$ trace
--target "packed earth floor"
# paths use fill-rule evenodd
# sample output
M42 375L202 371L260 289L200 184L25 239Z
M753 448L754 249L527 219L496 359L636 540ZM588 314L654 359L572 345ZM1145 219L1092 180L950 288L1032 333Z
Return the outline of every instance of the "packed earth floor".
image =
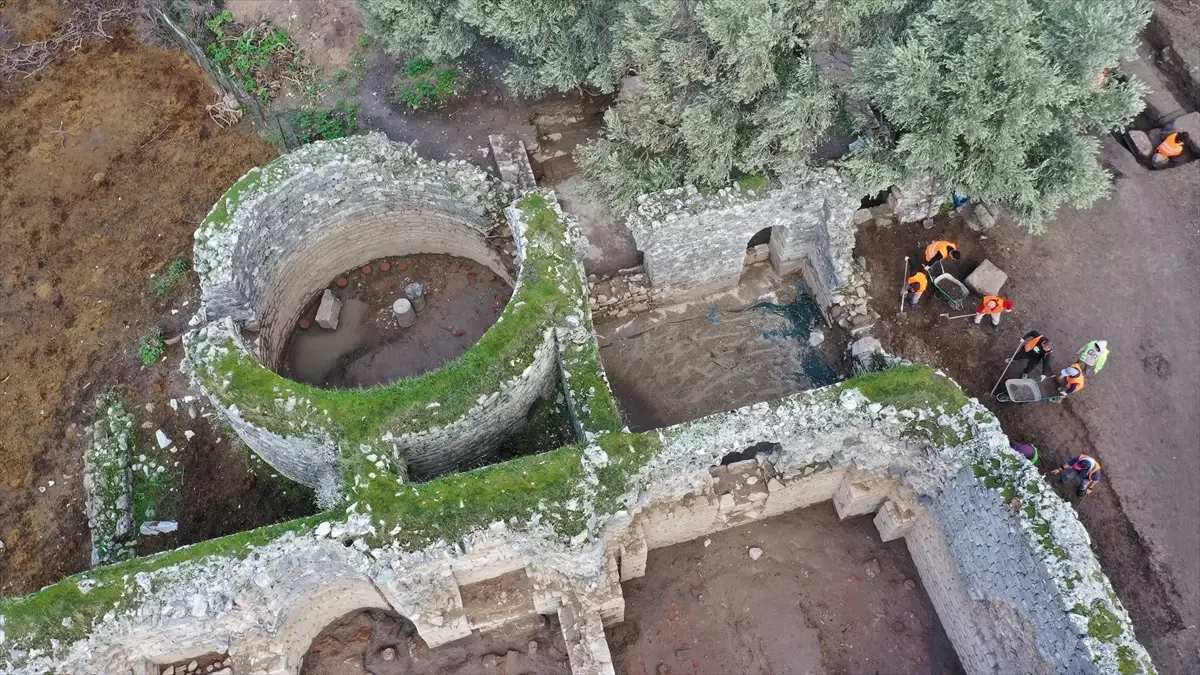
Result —
M138 420L139 477L134 486L138 520L177 520L178 532L141 540L139 553L157 551L312 513L311 492L280 479L212 420L212 413L198 402L182 402L191 393L177 367L182 349L156 341L140 356L138 342L150 334L169 339L182 333L198 299L194 276L188 272L194 230L217 197L250 168L268 161L275 152L246 128L220 131L204 109L215 98L202 70L184 54L145 45L131 32L117 32L111 41L91 44L55 62L34 78L3 83L0 93L0 363L0 596L25 594L88 567L90 549L82 481L82 433L98 397L113 388ZM58 10L48 4L9 3L0 9L0 24L11 30L6 39L45 34L58 19ZM174 443L161 449L154 438L159 429Z
M1144 169L1116 141L1106 139L1103 159L1118 173L1112 196L1083 211L1064 209L1039 237L1006 223L977 235L956 219L938 219L936 228L926 231L919 223L882 229L870 224L859 229L857 255L867 256L871 273L873 308L883 317L878 331L886 349L900 357L938 365L996 413L1012 440L1035 444L1041 450L1041 468L1046 472L1081 452L1099 456L1105 481L1076 507L1092 538L1093 548L1134 621L1136 632L1164 673L1195 672L1200 654L1200 564L1200 503L1195 498L1195 481L1200 472L1196 416L1200 408L1200 305L1200 239L1200 163L1157 172ZM999 328L939 318L949 306L927 294L916 313L897 316L903 255L919 256L919 248L934 238L960 242L965 259L947 269L961 278L986 258L1010 275L1000 294L1015 301L1014 312L1004 315ZM1086 341L1106 339L1112 352L1102 372L1089 376L1085 390L1060 404L1004 405L988 394L1023 335L1035 329L1052 339L1056 368L1065 367ZM972 296L962 312L972 312L980 298ZM1071 491L1061 490L1064 498L1076 499ZM1016 364L1007 377L1020 376Z
M513 291L508 284L481 263L452 256L428 254L373 260L330 281L329 290L344 303L335 331L319 327L315 318L322 294L318 293L306 308L286 350L284 376L331 389L378 386L431 371L461 355L483 335L506 305ZM414 282L422 285L426 301L413 326L401 327L392 308L395 301L405 297L405 288Z
M646 576L624 584L625 621L607 630L617 672L621 675L697 675L721 673L959 673L963 671L923 587L903 540L881 543L869 516L839 521L832 504L828 502L648 553Z

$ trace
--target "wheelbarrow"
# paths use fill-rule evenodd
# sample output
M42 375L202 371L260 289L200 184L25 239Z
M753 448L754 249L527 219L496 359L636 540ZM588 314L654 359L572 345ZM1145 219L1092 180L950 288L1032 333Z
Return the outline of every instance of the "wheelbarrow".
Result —
M963 306L963 302L968 296L970 292L964 284L952 275L943 271L940 275L933 279L933 287L936 296L945 300L953 310L961 310Z
M1063 396L1058 393L1057 383L1054 378L1048 378L1040 382L1034 379L1022 378L1014 378L1004 381L1006 392L997 394L997 400L1002 403L1028 403L1047 402L1056 403L1062 400Z

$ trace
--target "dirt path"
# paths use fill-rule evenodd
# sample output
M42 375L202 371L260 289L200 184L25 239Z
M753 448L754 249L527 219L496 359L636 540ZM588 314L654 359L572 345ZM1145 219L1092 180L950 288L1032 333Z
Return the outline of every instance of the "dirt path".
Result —
M180 333L196 304L194 277L187 273L158 296L152 278L176 257L191 261L192 233L215 199L246 170L271 158L272 150L245 130L220 132L203 107L215 98L200 69L183 54L145 46L124 34L110 42L89 46L0 97L0 353L0 542L0 596L29 592L86 567L90 550L81 477L82 428L99 393L116 386L138 419L140 453L155 448L154 429L163 429L179 444L179 454L169 453L181 480L175 492L163 497L162 513L179 519L181 533L149 541L143 551L187 543L292 516L311 508L281 500L268 474L256 475L241 445L226 439L196 410L197 418L169 400L189 393L178 370L179 347L168 347L165 360L143 368L135 344L150 328L158 327L169 337ZM197 435L184 444L186 429Z
M735 673L961 673L956 655L939 622L902 540L882 544L869 516L839 521L831 503L825 503L693 541L649 552L647 576L625 583L626 621L608 630L617 672L622 675L695 675ZM759 547L763 554L756 562L747 555L750 547Z
M1200 666L1200 563L1200 502L1194 496L1200 476L1200 387L1200 239L1200 163L1154 174L1140 168L1113 140L1105 139L1105 159L1120 173L1113 196L1084 211L1064 210L1042 236L1032 236L1008 224L993 229L983 239L962 226L942 224L929 232L917 225L861 229L858 254L867 256L874 281L872 292L885 346L902 357L938 364L996 412L1010 437L1040 445L1045 470L1082 451L1100 456L1107 480L1078 507L1096 552L1133 619L1138 634L1163 672L1195 672ZM916 316L895 317L902 249L916 255L918 242L945 236L963 243L966 273L986 257L1010 274L1002 293L1016 302L1016 312L1005 316L999 329L935 320L946 305L924 304ZM1090 339L1108 339L1112 353L1103 372L1090 378L1086 391L1060 405L1002 406L986 395L1022 334L1034 328L1052 338L1060 364Z

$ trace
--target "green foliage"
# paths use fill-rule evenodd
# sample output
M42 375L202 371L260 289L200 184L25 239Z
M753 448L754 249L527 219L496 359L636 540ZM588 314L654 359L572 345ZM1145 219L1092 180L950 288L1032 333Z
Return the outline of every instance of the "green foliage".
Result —
M165 351L165 345L163 333L160 328L153 328L144 335L137 343L138 356L144 366L150 366L157 362L163 355Z
M845 388L856 388L871 401L900 408L931 408L944 407L948 412L960 409L968 401L961 389L952 381L935 373L932 367L913 365L892 368L848 380L838 387Z
M379 39L389 51L439 62L453 61L463 56L482 39L499 44L512 58L504 79L519 93L532 95L547 88L565 91L588 84L606 91L613 90L615 83L610 69L604 66L608 52L608 29L617 0L460 0L448 3L441 0L359 0L368 32Z
M1013 209L1018 220L1034 230L1063 203L1083 208L1108 190L1108 177L1097 160L1098 143L1088 134L1121 128L1141 109L1141 86L1118 76L1097 80L1105 69L1113 69L1132 52L1138 32L1149 16L1142 0L1109 0L1062 2L1043 0L936 0L914 17L898 42L882 44L857 54L855 92L881 110L896 132L894 143L885 138L869 153L891 155L883 164L895 167L906 177L935 176L980 200L1001 203ZM862 178L860 183L877 185L878 181Z
M166 295L170 290L176 281L180 279L189 271L190 267L188 261L183 258L176 258L169 263L161 274L156 277L153 284L153 288L155 295L161 297Z
M347 105L344 100L339 100L334 107L326 109L317 109L307 108L296 112L288 119L299 142L305 144L318 140L332 140L352 135L358 130L357 116L357 104Z
M416 59L399 68L390 92L391 98L398 103L402 103L414 110L439 108L446 104L451 98L463 88L466 79L459 70L453 67L440 67L430 59Z
M287 31L264 24L253 27L244 27L236 23L229 9L204 22L212 38L204 49L214 65L236 79L246 91L257 96L264 102L269 101L278 87L280 75L286 70L295 70L298 66L294 60L296 50Z
M132 502L134 522L139 525L148 521L166 519L161 508L161 503L169 490L175 485L175 481L178 476L177 472L148 470L144 473L140 471L133 473L133 485Z

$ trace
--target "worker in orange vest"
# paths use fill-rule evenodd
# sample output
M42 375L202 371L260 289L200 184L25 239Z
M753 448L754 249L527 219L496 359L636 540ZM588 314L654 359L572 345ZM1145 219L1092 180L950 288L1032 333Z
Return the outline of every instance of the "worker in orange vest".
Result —
M928 267L937 262L950 258L957 260L961 259L961 253L953 242L942 240L938 240L930 243L924 250L925 266Z
M993 326L998 326L1000 321L1000 315L1005 312L1010 312L1013 308L1013 304L1011 300L1006 300L996 295L989 295L984 297L978 308L974 321L975 324L980 324L984 315L990 315Z
M927 288L928 282L927 276L923 271L918 271L907 279L908 284L907 289L907 293L909 301L910 309L915 309L919 300Z
M1024 360L1026 364L1022 372L1022 377L1027 378L1032 371L1040 364L1042 368L1041 381L1045 379L1053 370L1051 359L1052 345L1048 338L1036 331L1029 331L1022 339L1022 343L1017 355L1013 360Z
M1083 390L1085 386L1085 378L1082 366L1077 361L1070 366L1062 370L1057 378L1059 395L1064 397L1078 392Z
M1187 138L1186 132L1174 132L1165 137L1157 149L1157 153L1164 159L1159 161L1164 163L1182 155Z
M1066 469L1067 473L1056 482L1063 484L1076 478L1080 479L1080 484L1077 495L1081 497L1091 493L1093 486L1100 481L1102 468L1097 459L1082 453L1071 459L1065 464L1051 471L1051 475L1058 475Z

